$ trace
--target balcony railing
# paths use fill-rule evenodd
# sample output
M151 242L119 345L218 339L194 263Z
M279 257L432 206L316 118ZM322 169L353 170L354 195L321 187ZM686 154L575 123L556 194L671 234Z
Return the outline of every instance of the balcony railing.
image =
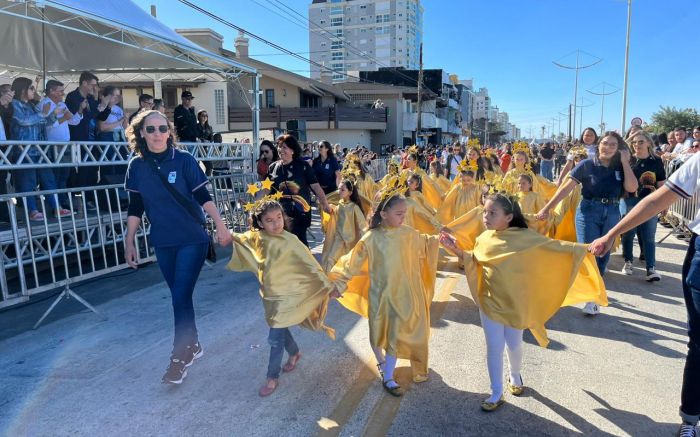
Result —
M278 123L281 128L287 120L299 120L329 122L362 122L387 123L387 109L360 108L336 106L309 108L285 108L279 107L263 108L260 111L260 123L267 123L271 122ZM251 123L251 112L249 108L229 108L229 123Z

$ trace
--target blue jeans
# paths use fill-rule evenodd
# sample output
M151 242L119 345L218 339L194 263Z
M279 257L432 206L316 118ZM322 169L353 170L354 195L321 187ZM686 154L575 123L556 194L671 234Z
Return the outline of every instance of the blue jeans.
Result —
M553 175L554 161L541 160L540 165L540 175L547 179L547 180L552 181L553 179Z
M604 235L620 221L620 215L619 204L613 203L603 204L602 202L594 200L582 199L576 212L576 230L578 242L587 244ZM605 269L609 260L610 252L601 257L595 257L601 276L604 275Z
M658 218L655 216L647 221L623 234L621 238L623 250L623 254L625 261L633 261L633 242L635 234L637 235L642 253L644 253L646 262L646 269L655 268L655 235ZM636 198L626 198L620 205L620 213L623 216L635 206L642 199Z
M58 189L66 189L67 185L70 175L72 169L68 167L63 167L59 168L54 168L53 171L57 190ZM69 208L70 204L68 200L68 193L62 193L58 194L59 204L65 208Z
M685 302L688 314L688 333L689 337L688 350L684 371L682 385L680 414L683 420L692 423L697 423L700 418L700 241L694 233L691 239L682 270L682 282Z
M267 378L274 379L279 378L284 351L286 350L290 357L295 355L300 351L291 334L289 328L270 328L268 339L268 342L271 348L267 373Z
M56 189L56 183L52 169L46 168L38 168L34 169L15 170L13 173L13 179L16 185L16 192L31 192L36 191L37 186L40 185L42 190L51 191ZM37 210L36 198L33 196L27 196L26 199L27 210L31 212ZM54 195L47 196L49 205L54 209L57 207L56 196Z
M182 356L187 346L192 345L198 341L198 337L193 306L193 292L207 253L208 247L208 243L179 246L156 247L155 251L159 267L170 289L174 316L174 340L173 355L178 357Z

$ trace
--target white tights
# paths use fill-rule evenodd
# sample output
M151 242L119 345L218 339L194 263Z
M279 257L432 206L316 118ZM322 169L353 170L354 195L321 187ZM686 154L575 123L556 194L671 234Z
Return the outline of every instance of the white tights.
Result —
M388 381L393 380L393 376L396 364L397 364L397 357L389 354L384 355L384 350L381 348L372 346L372 349L375 355L377 362L381 365L381 369L384 375L383 381ZM390 384L390 387L396 385L396 383Z
M487 364L491 385L492 394L488 401L495 402L501 397L504 391L503 374L503 353L507 344L507 352L510 370L510 374L511 382L516 385L522 385L521 374L520 376L522 356L523 330L515 329L489 319L481 309L480 312L480 317L485 336L487 348Z

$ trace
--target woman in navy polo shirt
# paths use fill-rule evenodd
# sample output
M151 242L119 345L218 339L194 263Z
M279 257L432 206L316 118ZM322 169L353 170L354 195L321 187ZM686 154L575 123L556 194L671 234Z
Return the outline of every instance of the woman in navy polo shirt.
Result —
M313 162L312 167L319 183L325 194L332 193L338 189L338 183L340 179L340 173L341 167L334 155L331 144L327 141L321 141L319 145L319 156L314 159Z
M622 137L615 132L606 132L599 140L595 157L581 161L569 174L554 196L537 215L538 220L547 220L550 210L573 191L576 184L582 184L582 198L576 213L576 225L577 239L579 243L589 243L605 234L620 221L619 203L623 192L637 192L638 183L630 164L631 154ZM600 274L603 276L609 259L609 253L596 258ZM594 315L599 312L598 304L588 303L583 310L588 314Z
M173 128L162 113L153 110L143 112L136 116L127 130L129 145L135 156L129 164L124 188L130 193L125 244L125 261L133 268L137 268L137 254L134 241L144 210L150 222L150 243L154 247L160 269L170 289L174 314L174 345L169 366L163 378L166 383L180 384L186 375L186 369L204 352L199 344L192 299L194 288L207 253L209 238L202 225L205 220L202 208L216 223L218 243L223 246L231 244L231 236L206 188L208 181L197 162L189 153L176 149L173 138ZM187 201L187 208L177 200L158 173Z
M273 183L273 188L286 194L298 194L311 205L311 189L315 193L324 211L330 213L331 210L324 193L310 165L302 159L302 150L296 138L291 135L283 135L277 138L278 149L280 160L272 163L269 169L269 177ZM285 212L292 221L290 231L296 235L304 244L308 246L306 233L311 224L311 211L304 212L299 209L294 201L285 198L281 200ZM290 191L290 185L298 187L298 193ZM291 182L295 184L285 184L286 188L281 187L284 182Z

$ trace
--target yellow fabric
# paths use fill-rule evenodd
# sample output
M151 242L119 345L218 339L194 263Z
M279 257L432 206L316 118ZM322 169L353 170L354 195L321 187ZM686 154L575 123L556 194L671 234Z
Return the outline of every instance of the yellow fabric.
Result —
M517 329L530 329L540 345L546 348L548 341L544 325L561 307L586 302L594 302L606 306L608 302L604 282L597 269L595 258L589 253L584 245L550 239L528 229L509 228L503 231L485 231L477 239L473 252L465 251L464 260L465 270L473 298L490 319Z
M518 202L520 206L521 211L525 214L536 214L545 206L546 202L542 195L533 191L528 192L517 192Z
M429 234L438 234L442 226L433 213L427 210L422 206L412 197L406 197L407 208L407 212L404 220L404 224L422 233Z
M437 213L438 220L442 223L448 223L468 212L480 204L480 190L478 186L474 184L469 184L465 185L460 182L448 192Z
M421 191L411 191L410 193L410 197L412 198L428 212L434 215L436 214L436 210L428 203L425 197Z
M307 247L303 245L295 235L285 231L280 235L272 235L263 231L249 231L241 234L233 233L233 253L227 268L234 271L248 271L256 274L260 284L260 290L267 323L272 328L282 328L297 325L313 330L322 330L330 337L335 339L335 331L324 324L330 294L335 288L324 273L320 266Z
M369 174L365 174L365 176L358 179L356 183L356 188L359 194L367 199L372 200L378 190L378 187Z
M457 246L464 250L473 250L477 237L486 229L483 223L483 207L480 205L467 212L446 225L449 229L451 234L455 237Z
M442 194L447 193L451 187L451 181L444 176L442 175L430 174L430 179L434 181L440 190Z
M442 196L440 190L437 185L425 172L425 171L418 167L417 167L412 171L409 169L404 169L403 172L414 173L418 174L421 178L422 182L422 192L427 202L434 210L438 209L440 205L442 200Z
M369 319L370 344L385 349L387 354L412 361L412 367L417 374L428 374L428 347L430 331L430 317L429 308L433 297L437 267L438 243L437 237L424 235L404 225L396 228L381 226L366 233L349 254L342 257L328 276L344 295L338 301L349 310Z
M370 213L372 208L372 201L366 198L358 192L358 196L360 203L360 207L366 217ZM334 191L334 192L327 194L326 198L329 204L334 205L338 205L341 201L338 191Z
M577 184L569 195L564 199L554 208L554 213L561 217L554 233L553 238L564 241L576 242L577 241L575 220L577 208L581 198L581 185Z
M363 212L357 204L341 200L339 204L331 206L331 215L322 211L321 218L322 228L325 234L324 244L322 252L321 265L324 271L327 272L334 266L338 259L350 251L363 235L363 230L366 226L366 220Z
M383 190L386 187L389 180L390 179L396 176L395 174L393 175L389 173L388 173L384 176L383 176L377 184L377 191Z
M538 188L536 191L540 193L545 199L547 201L551 199L557 191L558 187L556 184L548 180L544 177L540 175L536 176ZM534 186L533 189L534 192Z
M503 187L508 193L515 194L519 191L517 186L520 174L528 174L531 178L533 180L532 191L541 194L546 201L552 198L556 192L557 188L557 185L549 181L545 178L539 175L535 175L532 171L527 171L517 168L513 168L506 173L503 179Z

